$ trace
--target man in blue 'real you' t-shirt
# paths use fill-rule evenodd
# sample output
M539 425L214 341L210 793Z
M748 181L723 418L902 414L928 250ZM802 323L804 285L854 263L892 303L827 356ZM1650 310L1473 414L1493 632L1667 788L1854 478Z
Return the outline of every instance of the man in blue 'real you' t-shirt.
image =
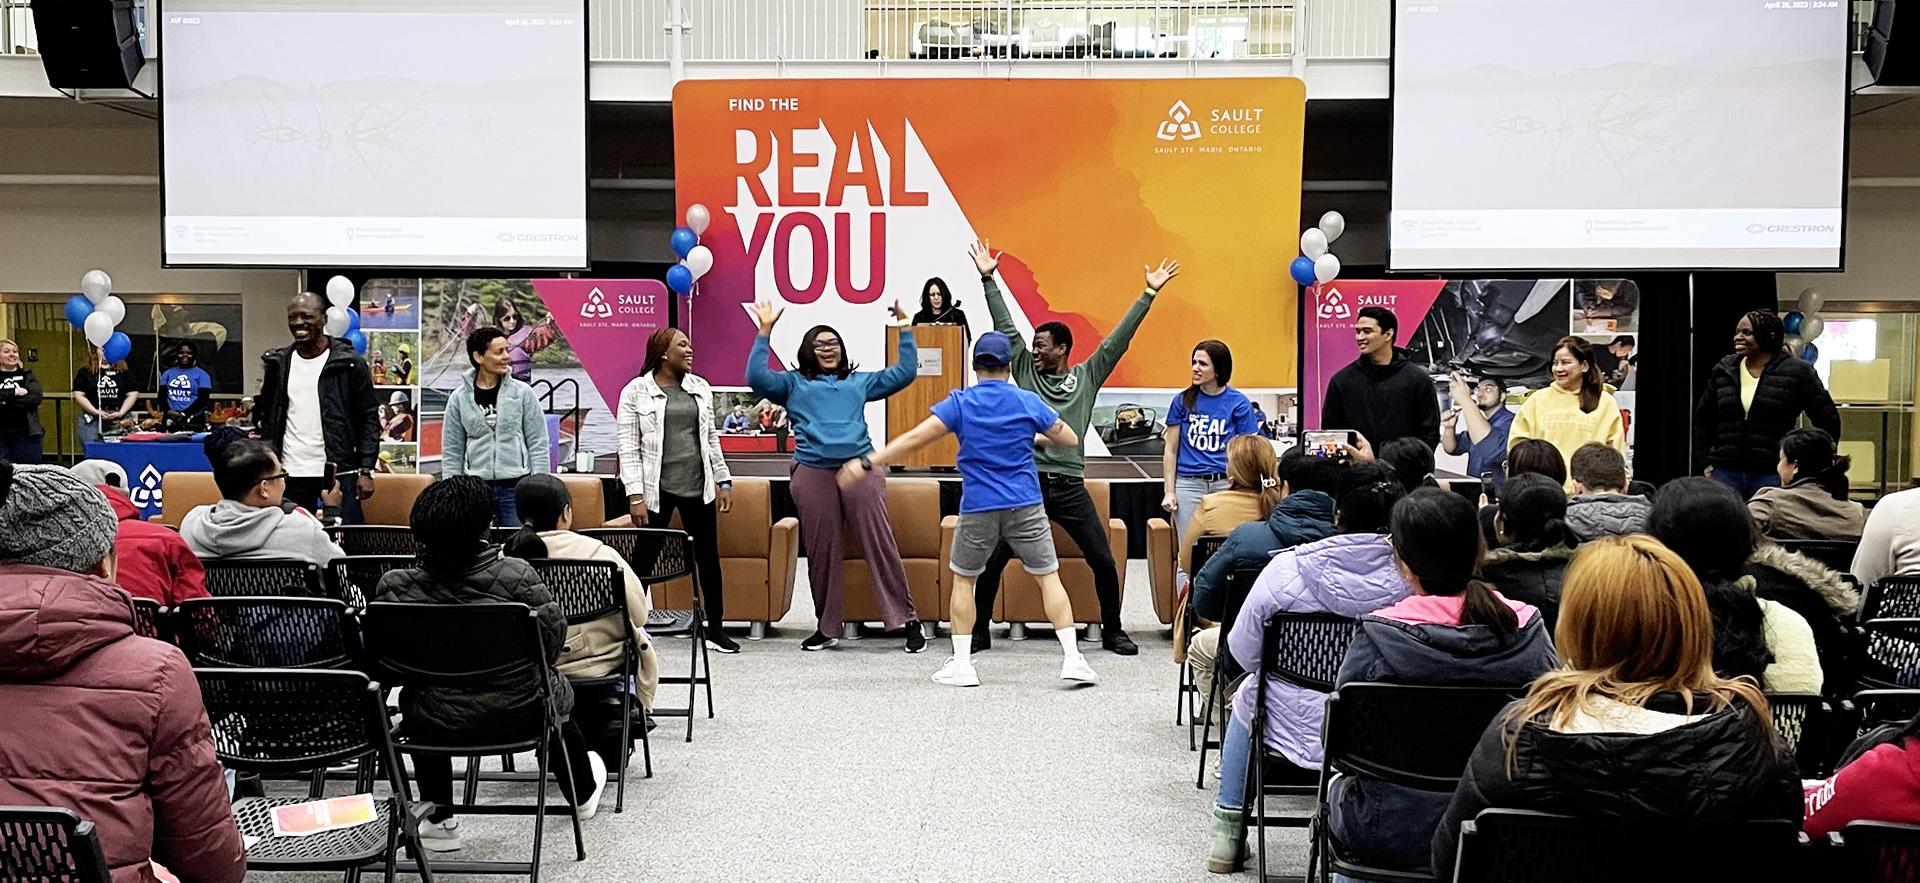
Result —
M974 386L955 391L931 409L933 415L886 446L844 466L839 479L843 487L861 481L872 466L886 464L951 432L959 439L957 465L962 477L962 500L949 566L956 576L950 607L954 655L932 680L951 686L978 686L980 682L970 657L975 611L974 584L1003 540L1040 584L1044 608L1064 651L1061 678L1091 684L1097 677L1079 651L1070 600L1058 575L1058 564L1034 458L1034 444L1077 446L1078 437L1040 397L1011 383L1012 346L1007 335L991 330L975 340L973 363L979 381Z
M159 397L163 411L162 424L169 429L202 428L204 424L212 387L211 378L205 370L197 366L197 347L192 341L182 341L175 350L176 364L162 373Z

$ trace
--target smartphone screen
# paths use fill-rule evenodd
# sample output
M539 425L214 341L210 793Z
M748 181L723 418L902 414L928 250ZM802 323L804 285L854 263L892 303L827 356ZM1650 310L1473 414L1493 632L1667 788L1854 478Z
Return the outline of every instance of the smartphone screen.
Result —
M1321 430L1319 431L1305 431L1303 441L1307 455L1326 458L1342 458L1346 456L1345 446L1349 443L1351 432L1346 430Z
M1497 490L1494 483L1494 473L1490 471L1486 471L1481 473L1479 477L1482 487L1482 491L1490 504L1498 502L1498 497Z

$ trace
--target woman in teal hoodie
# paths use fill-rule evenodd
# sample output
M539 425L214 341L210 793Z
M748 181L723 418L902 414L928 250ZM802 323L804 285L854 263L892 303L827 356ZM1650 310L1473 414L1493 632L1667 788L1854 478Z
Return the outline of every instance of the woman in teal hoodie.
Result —
M497 527L520 527L515 506L514 488L523 477L551 472L551 458L544 410L530 385L510 376L511 360L507 337L499 328L483 327L469 334L466 347L473 369L448 399L443 428L442 477L470 475L487 481L493 495Z
M874 447L867 431L864 405L901 391L913 381L918 361L912 329L904 325L907 315L897 303L892 308L894 320L901 325L897 363L881 371L854 371L841 335L832 327L816 325L802 336L792 371L774 371L768 367L771 331L783 311L763 302L754 305L760 328L747 360L747 380L754 393L786 408L797 440L789 487L800 522L819 628L802 643L802 650L820 650L835 645L843 635L841 575L844 531L850 529L860 544L872 574L875 597L889 629L907 627L907 653L923 651L926 642L910 596L905 573L885 507L885 469L870 470L864 480L845 490L836 482L839 470L848 461L865 460Z

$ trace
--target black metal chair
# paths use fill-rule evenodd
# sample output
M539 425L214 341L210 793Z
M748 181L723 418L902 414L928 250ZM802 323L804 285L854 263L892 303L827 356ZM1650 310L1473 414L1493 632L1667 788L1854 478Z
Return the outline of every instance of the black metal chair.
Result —
M381 578L389 571L413 566L418 558L407 555L350 555L329 561L327 574L333 596L343 601L352 609L361 609L374 595Z
M1484 732L1510 702L1524 694L1526 686L1500 687L1423 686L1379 683L1349 683L1328 696L1322 741L1323 759L1308 865L1308 879L1319 866L1323 882L1334 873L1376 881L1424 881L1433 879L1429 874L1368 865L1345 850L1330 834L1329 785L1335 774L1362 777L1409 789L1451 794Z
M1859 671L1859 685L1867 689L1903 689L1920 687L1920 618L1875 618L1864 623L1864 648Z
M1190 660L1182 659L1179 669L1176 708L1176 726L1186 724L1188 731L1189 751L1197 749L1195 733L1198 727L1199 705L1204 699L1198 695L1197 681ZM1198 573L1226 539L1220 535L1204 535L1194 540L1190 557L1191 571L1189 578ZM1183 644L1189 646L1193 635L1201 630L1191 603L1191 582L1180 600L1183 610L1182 623L1184 632L1181 636Z
M329 528L328 533L348 556L382 555L417 556L423 551L423 547L409 527L390 525L343 525Z
M30 883L111 883L110 873L95 826L66 808L31 806L0 806L0 881Z
M1856 739L1883 725L1903 723L1920 714L1920 689L1870 689L1857 692L1844 703L1843 711L1852 722L1851 739Z
M1845 745L1835 747L1835 709L1821 695L1769 693L1767 697L1773 725L1790 754L1795 758L1798 771L1803 778L1821 778L1831 773L1835 750Z
M1920 879L1920 826L1884 822L1858 821L1845 826L1840 832L1829 835L1829 839L1840 851L1837 880L1843 883L1905 883Z
M557 736L563 721L553 702L552 670L536 612L518 603L459 604L370 602L361 617L368 664L385 683L409 689L500 689L503 684L524 684L534 691L542 718L524 738L493 744L471 745L433 744L410 737L403 724L394 748L400 753L466 758L470 768L480 756L534 752L538 782L534 805L476 804L469 800L456 806L461 813L491 815L534 815L532 856L528 862L439 862L442 872L529 875L529 883L538 882L546 815L560 814L572 817L577 860L585 860L584 838L577 809L570 805L549 806L545 781L551 772L549 744L559 747L562 776L572 766L564 741Z
M1858 541L1830 540L1773 540L1777 545L1789 551L1801 554L1820 562L1829 568L1841 573L1850 572L1858 545Z
M264 596L319 597L324 595L320 567L303 561L274 559L203 559L206 587L210 595L218 597Z
M1227 644L1240 608L1265 565L1261 563L1238 568L1229 572L1221 590L1223 597L1220 635L1214 661L1212 685L1201 707L1202 728L1199 743L1199 759L1195 782L1196 789L1204 790L1209 751L1221 749L1221 739L1214 735L1215 710L1220 708L1222 721L1228 711L1228 686L1242 671L1232 657Z
M1602 883L1706 880L1783 881L1795 877L1800 867L1798 820L1747 821L1697 825L1675 825L1652 820L1613 821L1525 810L1493 808L1484 810L1462 825L1454 877L1456 883L1530 883L1549 880L1559 883Z
M597 528L580 530L581 534L598 539L626 557L635 573L648 588L682 578L690 580L692 587L689 615L684 626L660 626L650 622L647 629L651 637L674 637L685 635L690 641L690 667L688 676L660 676L660 685L687 685L688 705L683 708L663 708L656 703L650 714L657 718L686 717L688 722L685 742L691 742L699 692L705 687L706 717L714 718L709 650L705 647L706 621L704 594L694 567L691 540L686 531L661 528ZM664 609L655 601L655 613Z
M215 597L184 600L173 617L183 650L194 667L209 668L341 669L354 666L356 644L345 603L334 599L282 597Z
M137 635L162 640L172 640L163 625L166 620L167 613L164 607L154 600L140 597L131 597L134 630Z
M1866 588L1858 620L1863 623L1876 619L1920 617L1920 576L1887 576Z
M621 698L621 743L623 750L632 743L631 721L635 706L632 681L639 673L639 647L634 637L622 574L614 564L603 561L546 559L529 561L538 572L565 616L570 628L615 616L624 627L619 630L622 636L620 665L605 675L590 677L568 677L576 687L616 688ZM616 813L623 812L626 757L608 759L616 785ZM640 735L645 776L651 778L652 772L649 739L643 726Z
M1269 760L1277 761L1278 770L1291 773L1298 768L1283 757L1270 754L1265 737L1270 675L1293 685L1330 695L1358 622L1332 613L1280 613L1268 618L1264 628L1259 670L1251 674L1256 678L1255 700L1249 737L1251 741L1247 793L1257 811L1242 814L1254 828L1259 873L1264 880L1266 867L1266 827L1310 827L1313 816L1290 816L1270 817L1266 809L1268 795L1317 795L1319 788L1316 778L1314 782L1285 781L1270 785Z
M213 731L215 755L227 769L269 775L303 772L345 762L359 762L360 773L353 794L373 794L373 760L387 770L391 796L374 799L376 822L304 836L274 836L273 810L307 801L302 798L243 798L233 804L234 817L243 836L260 838L248 849L248 870L277 871L343 870L353 880L362 866L381 860L388 882L395 876L402 844L412 850L422 879L431 883L433 871L418 844L418 824L424 815L402 786L381 688L361 672L282 669L195 669Z

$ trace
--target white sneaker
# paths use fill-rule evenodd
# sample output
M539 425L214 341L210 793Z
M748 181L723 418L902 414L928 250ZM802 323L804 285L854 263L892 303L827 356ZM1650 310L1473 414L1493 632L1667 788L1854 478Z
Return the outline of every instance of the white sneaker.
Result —
M1075 654L1063 660L1060 678L1085 683L1095 683L1098 679L1097 675L1091 668L1083 654Z
M932 680L936 683L960 687L975 687L981 684L974 666L969 663L962 663L956 658L950 657L942 668L933 675Z
M597 752L589 751L587 755L591 776L595 784L592 791L577 808L579 818L584 821L592 818L597 814L598 806L608 780L608 771L605 762Z
M420 821L418 825L418 839L420 847L425 850L435 852L447 852L459 850L462 845L458 829L458 822L456 818L451 818L444 822Z

